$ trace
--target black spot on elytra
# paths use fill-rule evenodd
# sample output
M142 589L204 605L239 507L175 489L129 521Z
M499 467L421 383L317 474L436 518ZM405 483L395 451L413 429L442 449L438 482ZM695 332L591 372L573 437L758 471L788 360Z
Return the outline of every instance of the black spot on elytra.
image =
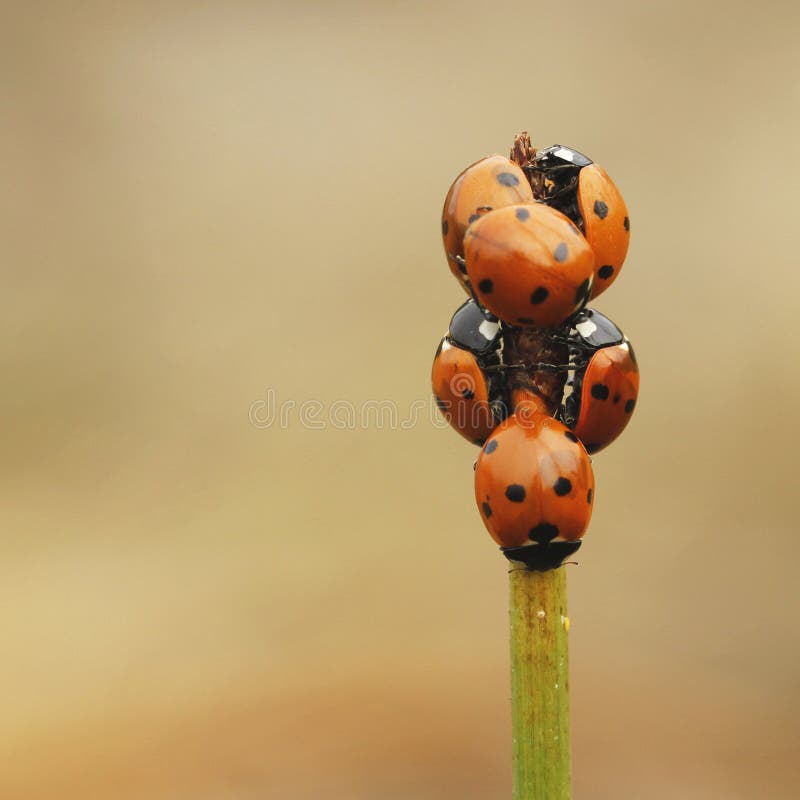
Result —
M434 395L435 401L437 406L441 412L445 414L449 412L449 408L448 404L436 395Z
M596 399L605 401L604 400L608 399L609 393L609 389L605 384L599 383L594 383L591 388L591 396Z
M532 305L536 305L540 304L546 300L549 293L547 289L543 287L538 287L531 295L530 301Z
M630 231L630 221L628 216L625 216L623 223L625 231Z
M516 319L519 323L527 325L533 325L535 324L535 320L531 318L527 317L520 317Z
M486 446L484 451L486 455L493 453L497 449L498 445L497 440L491 440Z
M577 305L583 303L588 297L590 289L591 283L590 279L587 278L577 289L575 295L575 304Z
M444 237L448 234L449 226L448 221L446 220L442 220L442 233Z
M572 484L570 480L563 477L559 477L555 483L553 487L555 493L559 496L564 496L568 494L572 489Z
M577 437L572 431L568 430L566 431L565 432L565 437L576 444L579 441Z
M605 219L608 213L608 207L606 203L601 200L596 200L593 209L595 214L601 219Z
M557 245L554 251L554 257L557 262L562 263L566 260L568 253L568 248L566 242L562 242Z
M468 224L472 225L471 224L481 218L479 214L472 214L468 219Z
M478 285L478 289L482 292L487 294L493 292L493 283L491 279L482 279Z
M598 276L603 279L607 279L611 277L614 271L614 267L610 265L604 265L599 268L598 272Z
M633 411L636 403L635 399L629 399L626 403L624 407L624 411L629 414Z
M530 539L541 544L545 543L555 538L559 535L559 531L558 527L550 523L544 522L530 529L529 534Z
M466 399L473 399L475 395L474 396L474 391L473 391L469 389L466 389L462 390L462 397ZM483 444L483 442L480 443Z
M502 185L511 187L519 185L519 178L512 173L506 172L502 172L497 175L497 181Z
M618 404L621 398L619 394L615 394L613 398L613 402L614 404Z
M517 219L523 222L529 219L530 213L528 209L524 208L518 208L515 213Z
M507 499L513 502L523 502L525 498L526 494L524 487L518 484L512 484L506 487L505 494Z
M587 503L590 504L592 503L593 494L593 490L589 487L587 494Z
M492 515L492 510L488 502L483 502L482 508L484 515L488 520Z

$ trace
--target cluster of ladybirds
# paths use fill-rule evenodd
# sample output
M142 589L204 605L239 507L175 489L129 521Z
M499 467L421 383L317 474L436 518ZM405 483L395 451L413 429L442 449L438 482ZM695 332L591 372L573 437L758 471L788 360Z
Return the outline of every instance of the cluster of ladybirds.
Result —
M578 548L592 515L594 480L590 456L617 439L635 408L640 375L632 347L620 329L603 314L585 305L614 283L628 251L630 223L623 197L604 170L580 152L558 145L535 151L526 133L517 136L510 158L494 154L475 163L459 175L446 195L441 230L450 269L470 298L456 311L433 359L432 382L437 405L455 430L482 448L475 465L475 496L484 524L508 558L539 570L554 568Z

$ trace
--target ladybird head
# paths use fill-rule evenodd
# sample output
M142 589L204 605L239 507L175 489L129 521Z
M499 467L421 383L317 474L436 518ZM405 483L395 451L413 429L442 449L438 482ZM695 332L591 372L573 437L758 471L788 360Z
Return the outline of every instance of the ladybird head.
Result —
M585 308L572 317L569 322L571 336L579 340L580 344L594 348L598 348L621 343L625 339L622 331L607 317L595 309Z
M452 317L447 334L453 343L476 354L486 354L498 348L500 341L500 324L495 316L481 308L474 299L470 299L459 308Z

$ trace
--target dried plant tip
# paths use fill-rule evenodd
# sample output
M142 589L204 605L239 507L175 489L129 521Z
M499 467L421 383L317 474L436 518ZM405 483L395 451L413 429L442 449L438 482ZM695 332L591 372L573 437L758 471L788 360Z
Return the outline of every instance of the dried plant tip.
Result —
M510 160L515 163L521 168L523 168L532 162L536 154L536 150L532 145L530 137L526 130L515 136L513 145L510 154Z
M544 181L544 177L542 173L525 168L533 164L537 151L532 144L531 139L527 131L523 131L515 136L513 145L510 154L510 160L516 164L525 172L534 194L534 198L539 199L545 196Z

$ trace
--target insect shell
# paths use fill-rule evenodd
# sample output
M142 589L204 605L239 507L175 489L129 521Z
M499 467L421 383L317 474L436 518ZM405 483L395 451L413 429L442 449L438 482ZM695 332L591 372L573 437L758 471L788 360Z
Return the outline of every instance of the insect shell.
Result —
M589 300L594 270L594 253L575 225L562 213L543 204L522 204L509 206L488 212L470 225L464 237L465 262L470 283L477 299L482 305L505 322L515 326L548 328L560 326Z
M494 209L513 204L533 201L532 189L524 172L505 156L493 155L472 164L457 177L447 194L442 213L442 234L444 247L451 272L468 293L463 243L465 233L470 224L483 214Z
M625 203L617 187L603 169L579 152L560 145L554 145L538 152L532 164L526 167L527 171L543 180L545 194L543 199L546 204L562 212L579 227L595 254L595 275L590 298L596 297L611 285L619 273L628 250L630 223Z
M639 389L639 370L632 346L619 328L607 317L594 309L585 309L574 316L566 327L566 338L570 352L570 366L563 399L556 415L569 427L585 446L588 453L595 453L606 447L620 435L628 423L635 407Z
M593 509L594 477L589 457L576 436L561 422L545 414L535 414L529 417L515 413L498 426L480 452L475 471L475 498L484 523L493 539L504 548L530 547L535 544L544 547L555 540L574 541L584 536Z
M437 405L448 423L465 438L480 446L507 414L503 382L500 375L502 360L502 339L500 323L484 311L471 298L454 313L447 334L439 344L432 367L432 388Z

